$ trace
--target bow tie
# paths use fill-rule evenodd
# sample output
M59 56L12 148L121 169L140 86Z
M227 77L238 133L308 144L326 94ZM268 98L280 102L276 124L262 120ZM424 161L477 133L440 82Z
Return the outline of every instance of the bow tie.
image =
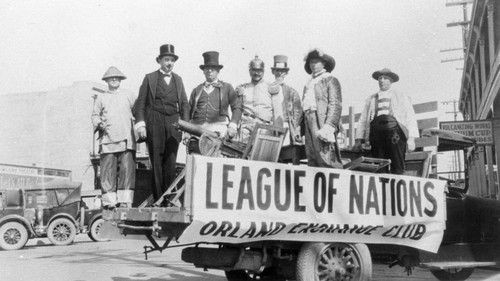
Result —
M169 73L162 73L160 74L164 77L171 77L171 74Z
M208 88L212 86L213 87L215 87L219 84L215 82L206 82L205 81L204 86Z

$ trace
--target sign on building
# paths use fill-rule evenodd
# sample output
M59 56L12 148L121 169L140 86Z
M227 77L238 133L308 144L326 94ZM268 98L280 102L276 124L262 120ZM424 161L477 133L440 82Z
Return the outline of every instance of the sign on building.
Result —
M445 122L440 122L440 129L451 131L474 139L478 145L492 145L493 143L492 120L481 120L479 121L467 121Z

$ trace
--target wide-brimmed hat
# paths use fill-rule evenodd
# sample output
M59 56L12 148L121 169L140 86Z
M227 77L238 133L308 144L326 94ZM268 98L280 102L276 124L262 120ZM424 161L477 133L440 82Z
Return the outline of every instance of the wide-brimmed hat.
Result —
M312 71L309 65L309 61L312 59L319 59L325 62L325 71L330 72L334 69L335 65L335 61L332 57L318 49L314 49L308 53L304 59L305 63L304 67L306 72L311 75Z
M380 76L384 75L389 77L394 81L392 82L396 82L399 80L399 76L395 73L391 71L391 70L387 68L383 68L382 70L376 71L372 74L372 77L376 80L378 80Z
M108 68L108 69L104 74L102 78L104 81L109 78L116 77L121 79L122 80L126 79L126 77L120 70L113 66L112 66Z
M202 70L206 67L215 67L219 69L219 70L223 68L223 65L220 65L219 62L219 53L216 51L209 51L202 54L202 55L204 59L204 64L199 66Z
M283 55L277 55L275 56L274 57L274 66L270 68L272 69L270 70L278 69L282 69L288 71L289 69L287 65L287 60L288 60L287 56Z
M165 45L160 46L159 54L157 58L157 61L163 57L166 56L172 56L176 61L178 58L179 57L175 54L175 50L173 45L169 44L165 44Z

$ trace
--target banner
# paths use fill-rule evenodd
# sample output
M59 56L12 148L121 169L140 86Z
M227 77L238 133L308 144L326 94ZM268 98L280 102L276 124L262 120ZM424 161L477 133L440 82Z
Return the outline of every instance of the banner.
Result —
M221 243L241 243L265 240L273 240L362 243L375 243L404 245L436 253L441 242L445 225L445 201L444 190L446 182L440 180L385 174L378 174L345 170L292 165L224 158L214 158L199 156L188 156L186 183L191 191L193 223L186 229L180 239L182 243L204 242Z

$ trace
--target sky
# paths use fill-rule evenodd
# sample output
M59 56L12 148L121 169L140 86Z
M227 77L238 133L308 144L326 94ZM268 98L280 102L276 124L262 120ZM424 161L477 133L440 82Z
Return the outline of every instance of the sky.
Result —
M460 27L446 27L447 23L464 20L461 6L445 7L446 0L251 0L150 0L146 1L126 0L84 0L1 0L0 5L0 78L0 94L48 91L68 86L78 81L100 81L108 66L118 67L129 78L122 82L122 87L137 92L145 74L158 69L156 61L160 44L173 44L178 57L174 71L183 77L188 94L195 86L205 81L199 65L203 63L202 52L218 50L223 67L218 78L235 86L250 81L247 64L256 54L266 62L265 80L272 81L271 67L274 55L287 55L290 71L285 81L300 92L309 77L304 70L304 57L312 48L319 48L336 59L336 66L332 73L340 80L345 116L349 106L354 106L356 112L360 112L363 99L378 90L377 82L370 77L374 71L387 67L399 75L400 81L393 85L396 89L409 95L414 103L459 99L463 61L441 63L445 59L462 57L462 51L444 52L440 50L462 47L462 31Z

